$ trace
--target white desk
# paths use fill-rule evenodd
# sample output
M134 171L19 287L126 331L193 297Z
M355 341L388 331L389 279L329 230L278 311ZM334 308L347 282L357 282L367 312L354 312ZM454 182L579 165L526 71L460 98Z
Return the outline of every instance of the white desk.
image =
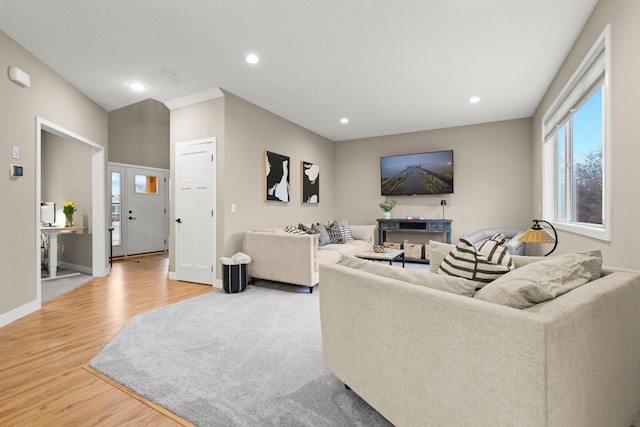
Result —
M49 227L43 226L40 231L47 236L48 242L48 269L50 278L55 278L57 270L57 238L60 233L74 233L86 229L86 227L80 226L67 227L51 226Z

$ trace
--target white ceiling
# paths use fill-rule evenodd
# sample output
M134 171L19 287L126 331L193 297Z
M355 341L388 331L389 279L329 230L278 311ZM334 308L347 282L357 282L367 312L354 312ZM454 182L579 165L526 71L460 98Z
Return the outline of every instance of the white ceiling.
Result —
M150 98L168 103L192 95L209 96L219 87L334 141L518 118L531 116L598 0L187 0L0 0L0 29L108 111ZM142 94L131 91L126 82L133 80L143 81L149 86ZM243 59L250 52L260 55L261 63L249 66ZM482 100L473 105L467 101L476 94ZM175 74L174 80L163 77L163 71ZM351 119L348 125L339 124L342 116Z

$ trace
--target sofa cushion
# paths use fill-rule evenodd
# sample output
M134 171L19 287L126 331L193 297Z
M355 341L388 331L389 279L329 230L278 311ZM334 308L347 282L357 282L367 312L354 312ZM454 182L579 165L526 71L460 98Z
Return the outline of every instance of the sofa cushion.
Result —
M369 261L350 256L342 256L341 261L342 265L385 277L402 281L460 295L472 296L476 287L476 283L462 278L435 274L426 271L405 269L381 263Z
M592 250L566 254L548 258L525 265L497 279L477 292L475 298L508 306L523 309L544 301L550 300L590 281L600 277L602 268L602 256L600 250Z
M491 282L506 273L513 269L513 262L508 267L491 261L472 244L462 237L458 244L443 260L438 270L438 274L460 277L477 282L478 287L482 287L485 284Z
M332 244L323 246L319 251L328 251L326 250L334 251L342 255L354 255L365 252L372 249L371 244L367 242L359 240L355 240L341 244Z
M319 271L319 266L323 264L335 264L339 262L342 256L339 252L332 250L327 250L321 247L318 252L314 259L314 271Z

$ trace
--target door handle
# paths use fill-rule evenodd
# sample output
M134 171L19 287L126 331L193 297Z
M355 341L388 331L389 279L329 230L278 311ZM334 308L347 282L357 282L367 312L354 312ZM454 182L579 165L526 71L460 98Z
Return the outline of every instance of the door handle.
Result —
M182 222L183 221L179 218L175 220L175 222L181 224Z
M129 216L128 219L130 220L134 220L137 218Z

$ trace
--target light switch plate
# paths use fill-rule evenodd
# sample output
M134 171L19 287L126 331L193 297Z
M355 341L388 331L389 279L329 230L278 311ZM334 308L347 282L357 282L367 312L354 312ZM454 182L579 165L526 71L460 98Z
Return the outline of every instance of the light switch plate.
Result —
M13 151L12 153L13 159L18 159L19 157L19 147L17 146L13 146Z

